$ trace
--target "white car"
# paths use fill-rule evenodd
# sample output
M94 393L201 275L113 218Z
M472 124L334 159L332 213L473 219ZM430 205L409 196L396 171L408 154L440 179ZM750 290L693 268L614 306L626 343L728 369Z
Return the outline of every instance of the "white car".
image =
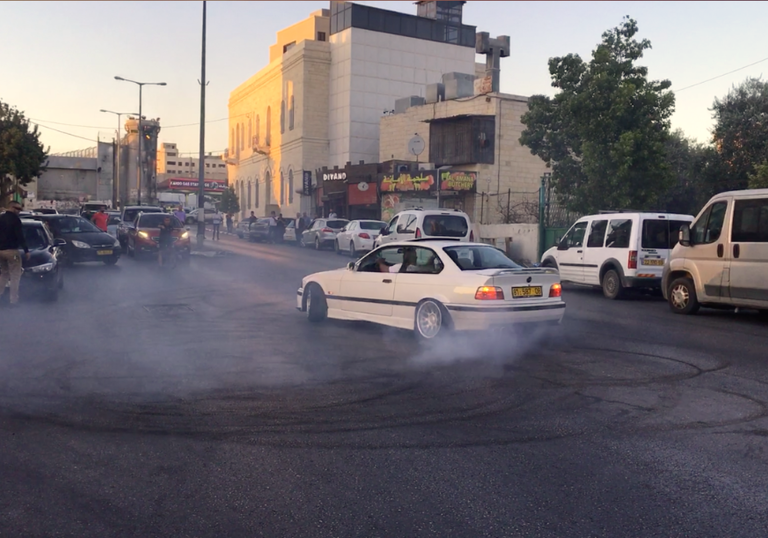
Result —
M352 220L336 235L335 250L337 254L348 253L353 257L357 257L358 253L371 251L374 247L374 241L379 235L382 229L388 225L385 222L376 220Z
M517 323L532 322L560 324L566 307L562 299L559 274L552 268L523 268L512 261L500 250L489 245L445 240L419 240L388 244L369 253L356 262L350 262L346 268L312 274L304 278L297 294L297 308L306 314L310 322L318 322L330 318L345 320L359 320L412 330L422 339L432 339L449 330L468 331L508 327Z
M409 209L396 214L375 240L375 248L388 243L423 238L440 238L471 242L475 240L469 216L465 213L457 210L445 209L430 210L418 209Z

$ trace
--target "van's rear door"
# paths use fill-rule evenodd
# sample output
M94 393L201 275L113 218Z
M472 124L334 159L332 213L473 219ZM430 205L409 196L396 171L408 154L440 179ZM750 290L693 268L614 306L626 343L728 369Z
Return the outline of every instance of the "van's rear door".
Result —
M671 251L678 242L680 226L691 223L693 219L686 219L680 216L669 216L660 215L656 217L650 216L644 216L641 227L640 250L637 257L637 271L638 277L655 278L661 278L664 265Z

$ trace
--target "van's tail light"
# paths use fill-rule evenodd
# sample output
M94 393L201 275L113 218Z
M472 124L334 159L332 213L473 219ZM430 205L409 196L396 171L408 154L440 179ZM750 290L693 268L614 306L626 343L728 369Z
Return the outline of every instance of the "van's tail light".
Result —
M321 230L322 233L333 233L333 230L330 228L326 227Z
M421 238L422 236L421 230L418 228L417 227L415 234L415 238Z
M474 235L473 231L470 231L469 241L472 242L474 242Z
M361 233L357 236L363 239L369 239L371 238L369 234L367 233Z
M556 283L551 285L549 295L550 299L551 298L561 297L562 287L560 283Z
M499 287L487 286L483 286L478 288L475 297L476 300L504 300L504 295L503 290Z
M628 268L631 269L637 269L637 251L630 251L628 257Z

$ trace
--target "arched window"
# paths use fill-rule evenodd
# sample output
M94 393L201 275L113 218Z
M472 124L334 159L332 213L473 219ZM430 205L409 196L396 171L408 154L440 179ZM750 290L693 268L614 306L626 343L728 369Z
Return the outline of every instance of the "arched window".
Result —
M245 144L244 146L245 131L245 127L241 122L240 127L240 147L241 151L244 150Z
M281 134L285 132L285 117L286 113L285 100L281 100L280 115L280 130Z
M267 107L266 116L266 122L265 143L267 146L271 146L271 107Z
M260 116L257 114L255 118L255 132L254 134L255 138L255 142L258 144L260 141Z
M241 125L237 124L236 129L236 137L234 142L236 155L239 159L240 151L240 126Z
M265 206L271 205L272 201L272 197L271 195L272 191L271 178L271 174L268 170L265 175Z
M251 183L252 182L248 181L247 188L247 205L249 211L252 207L251 202L251 198L252 188Z
M248 134L247 143L249 147L252 147L252 140L253 142L252 134L253 122L251 118L249 118L248 121Z
M294 200L294 177L293 170L289 168L288 179L288 204L292 204Z
M287 81L287 94L288 116L288 129L293 131L294 127L294 121L295 117L294 108L294 87L292 81Z
M254 203L254 207L258 209L259 207L260 198L259 187L259 180L257 175L254 180L254 184L255 188L254 197L255 198Z
M229 147L232 152L234 152L236 146L235 129L231 127L231 131Z
M279 200L280 205L285 205L286 201L285 202L286 198L285 187L286 187L284 174L282 170L280 172L280 202Z

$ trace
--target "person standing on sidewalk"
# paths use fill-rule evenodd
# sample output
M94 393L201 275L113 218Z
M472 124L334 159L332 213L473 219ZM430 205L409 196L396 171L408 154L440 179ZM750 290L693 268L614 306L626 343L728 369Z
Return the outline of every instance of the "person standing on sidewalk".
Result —
M177 210L174 212L174 216L182 223L182 225L186 224L187 216L185 211L184 211L182 206L178 206Z
M272 211L269 218L269 233L268 231L269 240L272 244L276 243L276 232L278 224L276 214L274 211Z
M214 214L212 218L213 230L213 240L220 240L220 227L222 222L222 218L221 214L217 210Z
M2 298L7 284L10 279L10 305L18 304L19 296L19 287L22 271L22 261L18 250L23 249L25 253L25 259L29 260L30 255L23 232L21 220L18 215L22 210L21 204L14 201L9 204L8 210L0 216L0 298Z
M303 232L305 228L304 225L304 220L301 214L297 212L294 226L295 232L295 240L296 244L300 244Z
M226 219L227 233L231 235L233 232L233 216L230 212L226 215Z
M107 223L108 221L108 216L106 213L106 207L102 206L93 216L91 220L97 228L104 232L108 231Z

